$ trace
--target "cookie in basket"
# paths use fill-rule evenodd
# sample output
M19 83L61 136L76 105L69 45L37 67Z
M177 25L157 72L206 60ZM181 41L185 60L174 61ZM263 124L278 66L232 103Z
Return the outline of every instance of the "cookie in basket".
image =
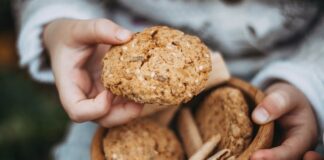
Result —
M246 148L250 143L253 136L253 125L249 117L249 110L248 105L241 91L235 88L229 87L221 87L210 93L205 99L196 111L195 115L195 119L203 140L204 141L208 140L212 136L216 134L220 134L222 138L218 146L218 149L229 149L233 155L237 156L241 154Z
M106 135L103 140L103 149L105 154L106 160L182 160L184 155L179 141L171 130L151 120L147 119L139 119L128 124L111 128Z
M198 37L185 34L178 30L163 26L158 26L145 29L144 32L136 33L130 41L125 44L112 47L105 55L103 61L103 69L101 77L103 83L106 88L116 95L126 97L136 102L149 104L170 105L176 105L188 101L203 90L207 82L209 73L212 69L210 51Z

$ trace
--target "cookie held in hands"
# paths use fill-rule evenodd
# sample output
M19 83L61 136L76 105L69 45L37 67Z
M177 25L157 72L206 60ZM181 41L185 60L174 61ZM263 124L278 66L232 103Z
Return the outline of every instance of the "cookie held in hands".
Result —
M223 87L215 90L210 93L196 111L195 118L196 122L201 134L203 141L208 140L212 135L219 134L223 137L217 149L229 149L233 155L237 156L241 154L246 148L250 143L253 137L253 126L251 121L249 117L249 110L248 105L242 92L236 88L228 87Z
M199 94L204 88L207 82L209 74L212 68L209 48L208 49L199 38L185 34L180 31L163 26L158 26L145 29L144 32L136 33L130 41L125 44L112 47L106 54L103 60L102 82L106 88L116 95L125 97L139 103L143 103L165 105L177 105L181 103L189 101L195 95Z
M147 119L139 119L128 124L116 127L111 128L108 132L103 141L104 152L107 160L182 160L184 155L180 144L178 140L174 134L171 130L151 120Z

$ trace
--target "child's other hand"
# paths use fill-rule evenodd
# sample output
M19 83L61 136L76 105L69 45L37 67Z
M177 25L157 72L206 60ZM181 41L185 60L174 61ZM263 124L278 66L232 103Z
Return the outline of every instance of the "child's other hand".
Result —
M318 153L314 151L309 151L305 153L303 160L324 160L324 157L320 157L322 156Z
M252 155L251 160L294 160L301 159L306 151L310 149L316 142L317 138L317 125L315 117L309 102L302 92L300 91L292 85L287 83L281 82L280 83L276 83L268 88L266 92L268 94L265 98L258 106L253 112L252 117L255 122L259 124L264 124L270 121L277 120L278 123L283 130L282 135L279 135L282 139L279 146L269 149L264 149L257 151Z
M124 123L138 116L141 110L142 105L114 96L102 86L100 82L101 60L105 53L109 48L111 44L119 44L127 42L131 38L132 34L130 31L126 30L112 22L106 19L86 20L80 20L60 19L52 22L45 27L43 35L45 45L49 52L51 61L52 68L54 73L55 81L63 107L73 121L77 122L94 121L105 127L109 127Z

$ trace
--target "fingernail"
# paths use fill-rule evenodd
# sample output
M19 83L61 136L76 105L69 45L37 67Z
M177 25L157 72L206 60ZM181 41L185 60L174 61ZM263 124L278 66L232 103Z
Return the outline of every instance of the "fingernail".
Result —
M258 121L261 123L266 123L268 121L269 117L269 113L262 107L258 107L254 112L254 116L257 122Z
M116 35L116 38L121 41L125 41L129 39L131 36L131 32L125 29L119 29Z

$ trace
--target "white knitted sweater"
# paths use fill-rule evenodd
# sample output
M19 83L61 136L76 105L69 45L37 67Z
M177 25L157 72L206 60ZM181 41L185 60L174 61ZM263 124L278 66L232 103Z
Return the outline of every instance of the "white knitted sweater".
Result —
M322 133L324 126L324 18L319 12L319 8L305 1L284 0L243 0L233 3L217 0L121 0L117 1L111 0L107 1L91 0L17 0L15 6L20 28L19 33L18 45L21 67L27 67L34 78L39 81L53 83L54 79L50 69L42 67L44 62L42 41L40 37L44 25L58 18L68 18L87 19L105 17L133 31L138 31L150 25L163 24L175 27L199 36L214 50L219 50L223 53L232 74L247 79L252 79L252 83L262 88L266 87L274 80L279 79L287 81L299 88L307 96L315 111Z

